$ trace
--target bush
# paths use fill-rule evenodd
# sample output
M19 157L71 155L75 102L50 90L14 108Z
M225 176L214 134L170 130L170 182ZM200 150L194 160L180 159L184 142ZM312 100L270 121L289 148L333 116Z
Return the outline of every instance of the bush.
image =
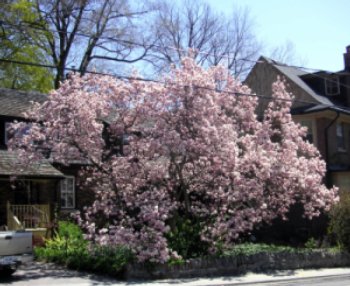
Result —
M55 234L53 239L45 240L45 247L39 247L35 249L35 254L38 259L46 260L52 262L60 263L64 265L68 257L73 256L82 256L87 250L87 242L83 238L83 234L80 228L76 225L72 223L68 222L59 222L58 226L58 230Z
M260 253L266 253L287 252L294 252L299 251L299 249L288 246L279 246L271 244L255 243L243 243L234 246L231 248L224 251L221 255L224 256L232 256L243 255L245 256L252 255Z
M91 271L116 276L122 275L125 266L134 259L132 253L128 248L121 246L105 246L89 245L87 241L83 239L83 234L80 228L76 224L65 222L60 222L58 231L54 238L46 241L46 246L35 248L35 254L37 259L64 265L71 269Z
M58 224L58 230L57 235L61 237L65 237L70 239L71 240L83 240L83 235L82 231L79 226L71 222L65 221L59 221Z
M318 248L318 244L316 240L312 237L305 243L305 248L310 249L314 249Z
M350 194L344 193L341 194L339 203L332 208L331 213L331 217L329 229L330 234L334 236L337 242L340 246L350 252Z
M196 219L183 218L178 216L171 222L171 230L166 236L168 242L169 248L175 251L184 259L195 258L203 256L207 254L209 248L209 244L201 240L200 234L202 229L200 222L196 221ZM171 264L178 262L171 261Z

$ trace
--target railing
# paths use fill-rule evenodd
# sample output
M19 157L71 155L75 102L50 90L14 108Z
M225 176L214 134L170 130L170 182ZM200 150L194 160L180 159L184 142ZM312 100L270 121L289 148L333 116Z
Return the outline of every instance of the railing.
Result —
M50 205L11 205L9 202L7 205L7 213L8 225L9 229L30 228L34 229L37 228L45 228L49 223Z
M10 230L20 230L25 228L23 226L17 217L14 214L11 209L10 203L8 201L7 203L7 228Z

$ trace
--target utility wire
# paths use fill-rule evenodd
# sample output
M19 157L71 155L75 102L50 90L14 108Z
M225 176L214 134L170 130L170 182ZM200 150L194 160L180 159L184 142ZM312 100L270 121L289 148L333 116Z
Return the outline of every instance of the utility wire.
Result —
M179 47L163 46L152 43L154 44L147 45L128 40L121 39L117 39L112 37L100 36L89 35L81 32L74 32L75 35L91 39L92 38L97 37L100 39L117 42L140 47L147 49L150 49L154 47L164 49L168 49L185 53L189 51ZM333 73L326 70L307 67L295 65L289 65L277 62L273 60L273 65L283 67L288 67L297 69L301 69L308 74L312 75L316 77L324 79L343 87L350 89L350 85L343 84L337 81L318 74L305 71L306 70L311 71L329 73ZM10 23L6 21L0 20L0 25L2 24L6 26L13 27L18 29L24 26L30 29L38 30L44 32L49 32L53 34L53 37L55 33L67 35L74 33L69 31L65 31L55 30L47 28L43 28L38 26L34 26L27 23L17 24ZM229 55L222 55L222 57L229 60L233 60L238 62L243 61L257 64L264 63L263 61L247 59L244 58L240 59L236 59L232 57L228 54ZM196 51L196 53L201 54L208 56L214 56L212 53L204 51ZM70 68L66 68L67 70L71 70Z
M27 23L18 24L14 24L0 19L0 25L3 24L11 27L20 28L24 26L30 29L39 30L45 32L49 32L55 34L57 33L66 35L74 33L75 35L87 38L91 38L98 37L91 34L90 35L85 33L79 32L73 32L67 31L55 30L48 28L43 28L38 26L34 26ZM166 46L154 44L147 45L143 44L133 41L121 39L117 39L113 37L99 36L98 38L100 39L123 43L136 46L145 47L151 48L152 47L167 49L173 50L185 53L187 53L188 49L178 47ZM303 69L315 71L320 72L320 71L325 72L330 72L325 70L319 69L300 66L294 65L289 65L277 62L276 60L273 64L279 66L285 66L299 69ZM263 63L263 61L248 59L243 58L241 59L236 59L236 61L244 61L254 63ZM196 51L196 53L201 54L212 56L216 56L212 53L207 51ZM223 57L231 60L235 60L235 58L228 55L223 55Z
M311 101L307 101L295 99L278 99L267 95L248 93L241 93L225 91L225 93L232 95L244 96L257 97L263 99L271 100L275 100L287 102L294 102L307 104L314 105L318 103ZM91 74L107 76L113 77L118 79L129 80L134 80L146 82L150 82L162 84L166 84L166 82L158 80L138 77L126 76L114 74L105 73L93 71L86 71L86 73ZM0 62L11 63L22 65L34 66L54 69L57 67L53 65L36 63L22 61L5 59L0 58ZM218 91L208 87L202 86L195 86L199 88L212 91ZM72 68L66 68L67 70L75 72L79 72L79 70ZM330 106L332 105L322 104L325 106Z
M182 52L188 52L183 49L174 47L166 46L162 46L154 44L148 46L132 41L125 40L121 39L117 39L112 37L100 36L99 39L103 39L111 41L124 43L130 45L139 46L148 49L154 47L176 50ZM30 29L38 30L46 32L50 32L54 34L59 33L67 35L73 33L68 31L61 31L53 30L48 28L44 28L27 24L17 25L6 21L0 20L0 25L3 24L11 27L20 28L24 25L26 27ZM288 67L297 69L310 70L321 72L329 73L329 71L300 66L283 64L275 61L273 61L273 65L284 67ZM307 73L320 78L329 80L329 82L332 82L344 87L350 89L350 86L317 74L308 72ZM79 32L75 32L75 35L85 37L90 39L94 37L94 35L90 35L83 33ZM236 59L236 61L245 61L258 64L264 61L245 59ZM33 66L38 66L50 68L56 68L55 66L51 66L42 64L32 63ZM208 55L209 56L213 54L203 51L197 51L197 53L202 54ZM78 70L71 68L66 67L65 69L71 71L77 72ZM93 71L88 72L103 75L107 75L111 76L111 74L98 73ZM224 58L235 60L228 55L223 55ZM13 61L13 63L21 64L18 61ZM3 58L2 61L6 61ZM144 81L150 81L149 79L147 80Z
M60 38L53 34L59 34L68 35L73 33L78 36L84 37L90 39L97 38L102 40L106 40L114 42L117 42L149 49L154 47L156 48L173 50L177 52L187 53L188 49L177 47L158 45L154 43L147 45L133 41L121 39L117 39L113 37L99 36L91 34L90 35L85 33L79 32L74 32L58 30L54 30L49 28L43 28L38 26L34 26L27 23L18 24L14 24L6 21L0 20L0 24L6 25L10 27L20 28L24 26L30 29L39 30L45 32L50 32L56 39ZM257 63L259 61L247 59L236 59L227 55L222 55L222 57L231 60L241 61L245 61L253 63ZM196 51L197 54L201 54L209 56L213 56L213 54L209 52L203 51Z

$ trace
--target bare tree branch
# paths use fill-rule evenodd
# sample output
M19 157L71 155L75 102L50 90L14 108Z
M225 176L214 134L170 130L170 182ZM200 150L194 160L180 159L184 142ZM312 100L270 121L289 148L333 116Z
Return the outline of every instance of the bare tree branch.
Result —
M87 0L33 0L33 9L37 16L35 20L28 23L16 31L30 36L34 33L42 33L43 37L32 37L33 44L35 44L46 52L52 63L56 66L55 79L55 88L59 87L60 82L65 79L65 74L68 63L72 63L78 67L81 74L85 73L93 59L106 59L118 62L133 63L144 58L149 47L129 44L132 42L140 42L145 43L144 38L139 29L140 22L140 18L148 14L148 9L143 8L136 8L134 3L129 0L105 0L101 1Z
M293 65L298 65L302 66L303 65L307 65L306 60L299 56L296 52L295 46L291 41L287 41L282 45L278 47L276 47L269 52L269 57L276 61L286 64Z
M210 6L204 2L183 0L177 5L170 1L164 1L157 6L158 12L154 18L152 26L154 30L153 34L156 39L154 47L151 54L148 58L156 72L167 70L171 64L179 64L184 56L188 55L189 48L193 50L193 56L198 64L205 66L221 64L229 68L234 75L239 76L243 76L248 72L252 65L247 59L252 60L256 59L260 50L260 46L253 32L252 21L247 10L241 9L234 9L230 17L214 13Z

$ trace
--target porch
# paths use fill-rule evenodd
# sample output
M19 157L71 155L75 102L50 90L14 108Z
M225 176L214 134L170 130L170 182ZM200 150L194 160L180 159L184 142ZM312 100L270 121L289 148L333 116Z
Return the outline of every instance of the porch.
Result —
M40 244L43 242L43 238L47 238L51 237L52 233L52 227L51 223L53 218L51 217L50 204L30 204L26 205L12 204L8 201L6 206L7 220L7 226L8 230L25 230L33 232L33 244Z

